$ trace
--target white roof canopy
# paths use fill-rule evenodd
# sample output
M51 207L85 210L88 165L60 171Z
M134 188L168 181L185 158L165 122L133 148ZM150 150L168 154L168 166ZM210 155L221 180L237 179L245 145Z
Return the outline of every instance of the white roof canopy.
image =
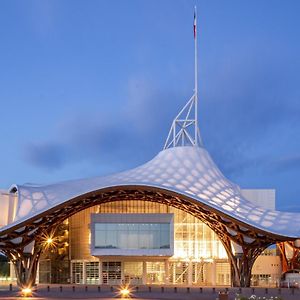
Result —
M94 191L121 186L145 186L162 189L186 196L195 202L212 208L239 221L261 230L282 236L296 238L300 238L300 214L265 209L250 202L241 195L240 187L226 179L204 148L193 146L185 146L171 148L161 151L155 158L143 165L127 171L104 177L97 177L63 182L55 184L42 186L16 185L19 198L16 217L13 223L1 228L0 232L37 215L79 196ZM294 225L291 226L291 219Z

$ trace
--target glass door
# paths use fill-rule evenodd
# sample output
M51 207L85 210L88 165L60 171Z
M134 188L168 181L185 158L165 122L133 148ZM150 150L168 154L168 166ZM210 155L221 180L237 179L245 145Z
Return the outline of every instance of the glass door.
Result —
M122 284L121 283L121 277L122 273L121 268L121 262L102 262L102 276L103 284L116 285Z
M164 262L148 262L146 263L147 269L147 283L150 284L161 284L165 283L165 266Z
M139 285L141 285L143 282L143 263L141 262L124 262L124 279L126 284Z

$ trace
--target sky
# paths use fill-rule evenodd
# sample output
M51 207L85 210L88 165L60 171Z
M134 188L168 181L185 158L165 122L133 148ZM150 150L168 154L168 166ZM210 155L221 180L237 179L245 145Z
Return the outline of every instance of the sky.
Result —
M299 1L254 0L250 1L193 0L93 1L64 0L22 1L9 0L0 3L0 188L6 189L15 183L51 183L63 180L109 174L137 166L151 159L162 149L173 119L193 93L194 79L193 10L196 3L198 12L199 95L199 125L204 145L226 177L245 188L276 188L277 210L300 211L300 34Z

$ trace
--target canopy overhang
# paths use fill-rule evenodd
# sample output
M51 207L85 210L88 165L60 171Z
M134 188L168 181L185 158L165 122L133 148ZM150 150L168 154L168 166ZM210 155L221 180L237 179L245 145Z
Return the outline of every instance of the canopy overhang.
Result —
M0 247L12 247L16 244L26 244L39 232L84 208L106 202L127 199L137 199L164 203L188 211L201 219L214 230L226 235L239 244L245 244L255 247L263 241L273 243L277 241L292 240L300 238L300 214L283 212L271 210L255 205L243 197L239 187L231 182L220 172L207 151L203 148L192 146L171 148L161 151L155 158L143 165L131 170L104 177L99 177L69 181L45 186L15 185L11 190L18 193L18 206L14 222L0 229ZM292 219L293 226L289 225Z

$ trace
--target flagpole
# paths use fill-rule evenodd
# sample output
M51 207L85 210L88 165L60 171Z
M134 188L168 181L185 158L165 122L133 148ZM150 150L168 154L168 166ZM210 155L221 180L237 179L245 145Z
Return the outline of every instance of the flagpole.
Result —
M194 55L195 55L194 59L195 67L194 65L195 71L194 69L195 75L195 86L194 90L195 112L195 145L198 146L198 77L197 54L197 12L196 7L195 5L194 12Z

